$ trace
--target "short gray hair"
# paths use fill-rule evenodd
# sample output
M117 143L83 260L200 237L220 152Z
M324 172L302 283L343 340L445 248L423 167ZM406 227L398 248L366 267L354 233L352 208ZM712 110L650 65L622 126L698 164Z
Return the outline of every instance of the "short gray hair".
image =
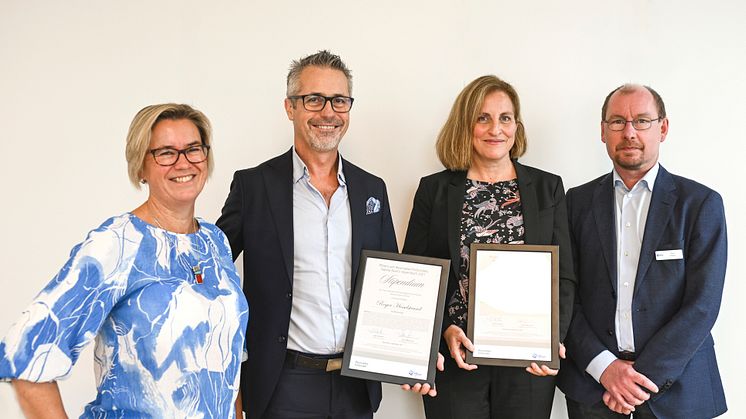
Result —
M306 67L313 66L332 69L341 71L345 76L347 80L349 94L352 95L352 76L351 72L339 56L332 53L327 50L321 50L314 54L306 56L298 60L292 60L287 77L287 85L286 96L298 95L300 88L300 77L301 73Z

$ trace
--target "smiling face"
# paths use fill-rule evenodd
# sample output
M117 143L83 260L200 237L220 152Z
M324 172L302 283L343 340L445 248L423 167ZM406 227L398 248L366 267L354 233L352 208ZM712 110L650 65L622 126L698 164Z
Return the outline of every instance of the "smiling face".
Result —
M142 171L142 177L149 186L149 201L153 201L158 205L177 211L189 207L193 207L196 198L202 190L207 178L207 160L196 164L188 162L184 155L179 155L177 162L171 166L160 166L155 161L151 152L147 152ZM171 148L177 150L182 150L194 145L198 145L202 143L198 128L190 120L184 119L174 120L166 119L159 122L153 127L149 149Z
M659 121L653 121L650 128L643 130L637 130L628 121L621 131L611 131L605 122L601 122L602 140L606 145L607 152L619 174L624 177L625 173L637 173L643 175L654 166L658 159L660 143L665 140L668 129L668 121L666 117ZM629 121L640 118L652 120L659 118L655 100L648 90L641 86L631 91L617 91L610 97L605 117L606 121L617 119Z
M293 121L294 131L294 145L300 156L307 152L336 152L339 143L347 130L349 121L349 112L345 113L336 112L331 108L331 103L327 102L322 110L317 112L307 111L304 107L301 99L285 99L285 107L288 118ZM302 95L315 94L328 97L339 96L350 96L348 82L343 72L335 69L313 66L309 66L302 71L299 78L299 90L294 95Z
M514 144L517 127L513 103L505 92L496 91L486 95L473 130L473 137L472 144L473 148L472 161L472 166L492 166L496 163L510 162L510 151Z

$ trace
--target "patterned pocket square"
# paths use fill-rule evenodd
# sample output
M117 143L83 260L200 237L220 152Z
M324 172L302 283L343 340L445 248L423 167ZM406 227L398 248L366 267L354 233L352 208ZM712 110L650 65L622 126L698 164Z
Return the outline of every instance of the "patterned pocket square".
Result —
M380 212L381 207L380 205L380 201L377 199L373 197L369 197L367 201L366 202L366 215L368 215Z

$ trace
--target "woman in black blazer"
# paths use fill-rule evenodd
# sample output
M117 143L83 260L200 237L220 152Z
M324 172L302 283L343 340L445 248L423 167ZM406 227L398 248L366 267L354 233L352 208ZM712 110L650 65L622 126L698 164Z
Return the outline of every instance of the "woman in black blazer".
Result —
M554 394L554 376L558 371L534 364L526 369L510 367L478 366L465 363L465 351L474 347L465 334L467 320L469 249L471 243L497 243L559 245L560 263L560 340L564 339L571 317L575 287L563 185L560 177L519 163L515 160L524 154L527 144L518 95L511 85L493 75L478 78L465 87L457 98L437 140L437 155L447 170L422 178L415 197L404 246L403 253L451 259L441 351L451 354L443 372L437 374L438 397L424 399L427 419L454 418L549 418ZM559 346L560 355L564 358L564 346Z

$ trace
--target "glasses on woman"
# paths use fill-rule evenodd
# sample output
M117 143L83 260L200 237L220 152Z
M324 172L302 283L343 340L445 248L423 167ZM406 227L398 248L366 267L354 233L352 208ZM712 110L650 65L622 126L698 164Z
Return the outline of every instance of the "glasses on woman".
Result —
M204 162L208 157L210 146L205 144L200 144L198 145L194 145L181 150L173 149L175 148L166 147L149 150L157 164L163 166L173 166L178 160L180 155L183 154L187 161L193 164Z

